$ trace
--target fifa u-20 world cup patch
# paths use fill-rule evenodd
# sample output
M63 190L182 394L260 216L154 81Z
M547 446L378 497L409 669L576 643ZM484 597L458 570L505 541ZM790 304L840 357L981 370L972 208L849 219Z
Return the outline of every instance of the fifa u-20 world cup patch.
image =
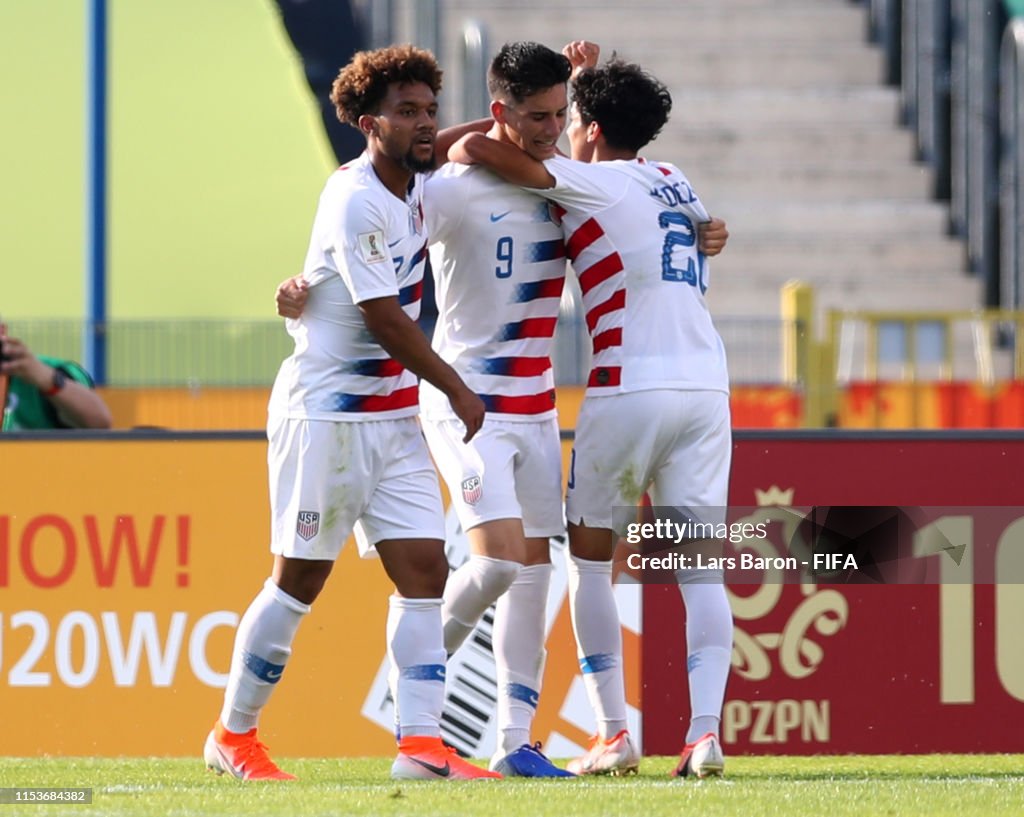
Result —
M358 246L362 257L365 263L370 264L381 262L386 260L383 231L377 230L367 233L358 234Z
M479 501L482 496L482 479L478 476L474 475L462 481L462 493L464 501L470 505L474 505Z
M309 511L299 511L297 519L297 533L303 540L308 541L318 534L319 527L320 516L319 512Z

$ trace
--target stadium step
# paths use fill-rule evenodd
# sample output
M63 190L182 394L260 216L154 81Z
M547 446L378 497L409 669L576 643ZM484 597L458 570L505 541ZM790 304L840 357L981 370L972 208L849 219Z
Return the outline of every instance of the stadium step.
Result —
M883 200L877 199L852 203L839 200L816 202L786 199L765 200L734 197L730 194L719 197L713 210L728 213L731 232L734 226L736 243L756 243L771 237L786 234L812 245L819 239L827 245L836 236L862 235L865 239L880 235L902 236L905 240L938 238L943 236L948 220L946 209L938 203L921 199Z
M675 102L671 121L645 155L679 164L712 211L728 220L731 234L729 249L713 263L711 303L716 316L778 316L778 286L796 276L814 283L823 307L962 310L982 304L982 287L964 271L965 253L962 243L948 236L948 206L931 199L934 183L931 172L917 161L913 135L900 125L899 92L882 84L882 52L866 42L866 6L838 0L636 0L626 7L617 0L561 0L556 5L538 0L442 0L446 36L441 57L451 69L464 21L477 20L487 28L491 52L505 41L539 39L556 49L569 40L584 38L601 43L605 57L613 52L638 62L667 84ZM456 98L462 80L447 74L445 94Z
M722 276L742 274L751 286L760 285L765 277L791 279L814 281L823 276L857 276L863 278L865 267L883 267L889 270L889 279L914 279L924 282L936 275L953 277L955 281L970 280L968 276L958 274L963 267L963 258L957 251L960 247L959 242L929 244L924 252L910 251L899 238L852 239L837 236L827 247L818 245L807 247L800 244L772 241L769 237L761 242L730 245L729 255L711 261L713 294L719 288Z
M707 167L726 166L746 169L748 173L754 168L767 170L797 162L809 169L830 167L855 162L888 170L911 166L914 153L913 139L909 132L893 131L891 127L869 127L862 125L850 125L837 134L832 126L773 127L765 126L755 132L745 125L692 126L684 125L683 131L675 137L679 147L670 152L692 180L703 179ZM715 197L716 190L708 190L708 197ZM655 144L660 147L661 138Z
M766 166L759 172L754 174L733 164L723 166L708 164L702 165L700 181L689 179L697 188L712 190L727 187L734 197L746 200L769 200L782 197L804 201L861 201L905 199L911 196L922 198L928 196L935 182L926 167L907 164L892 168L884 168L872 163L860 161L814 166L798 162L788 161Z
M674 98L677 115L681 113L683 130L730 126L745 130L756 122L759 129L770 127L787 129L822 127L832 129L838 124L860 128L869 127L891 129L891 124L897 121L901 109L897 90L873 84L848 85L815 85L800 89L738 89L725 95L716 89L685 87ZM699 118L685 116L688 108L700 112Z

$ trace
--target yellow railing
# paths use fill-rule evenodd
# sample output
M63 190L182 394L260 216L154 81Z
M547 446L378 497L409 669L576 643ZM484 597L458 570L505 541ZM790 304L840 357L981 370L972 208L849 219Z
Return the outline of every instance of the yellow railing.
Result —
M784 318L783 369L786 384L803 390L803 426L818 427L837 425L842 391L852 384L877 383L912 385L963 382L990 389L1011 381L1024 381L1024 311L982 310L911 312L851 310L829 310L824 333L817 331L814 290L808 285L794 280L783 287L781 310ZM911 410L915 416L919 413L915 400Z

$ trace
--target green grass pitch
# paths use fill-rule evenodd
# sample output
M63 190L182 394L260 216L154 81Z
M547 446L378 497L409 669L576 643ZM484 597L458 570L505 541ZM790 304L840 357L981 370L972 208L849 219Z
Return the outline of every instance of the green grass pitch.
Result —
M300 776L296 783L243 783L205 771L201 759L0 758L0 787L92 787L92 805L0 805L0 817L6 814L159 817L183 815L398 815L451 815L455 817L517 817L581 815L612 815L721 817L771 815L802 817L861 815L927 815L955 817L1019 815L1024 811L1024 755L932 755L928 756L757 757L727 758L727 777L703 781L670 779L675 758L645 758L638 777L548 781L512 780L498 782L395 782L388 779L390 758L281 760L282 767Z

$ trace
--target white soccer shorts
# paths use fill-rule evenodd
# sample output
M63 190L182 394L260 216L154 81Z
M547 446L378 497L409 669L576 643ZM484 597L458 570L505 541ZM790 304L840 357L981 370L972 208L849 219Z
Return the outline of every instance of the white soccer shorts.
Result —
M553 418L536 422L509 422L487 418L480 430L468 444L463 443L464 427L456 420L423 420L424 434L435 462L449 489L453 504L463 529L467 530L489 521L512 518L522 519L526 538L559 536L564 533L561 472L561 445L557 419Z
M701 515L701 521L718 524L725 521L732 445L728 394L714 391L690 391L662 389L585 398L579 414L571 460L565 512L569 523L613 529L613 507L635 506L647 491L653 505L687 508Z
M416 417L392 420L341 422L303 420L272 417L268 423L268 455L273 553L291 558L323 560L335 560L350 533L354 532L361 557L375 557L374 544L391 539L445 539L444 515L437 478Z

